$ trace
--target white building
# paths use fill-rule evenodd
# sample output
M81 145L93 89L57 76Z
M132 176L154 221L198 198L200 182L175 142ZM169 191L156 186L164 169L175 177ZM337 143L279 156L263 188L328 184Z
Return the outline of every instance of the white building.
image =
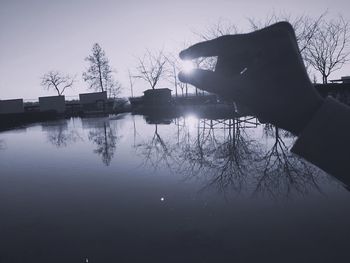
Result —
M64 113L65 111L65 97L63 96L49 96L47 97L39 97L40 112L41 111L45 111L54 110L59 113Z
M20 113L24 112L23 99L13 99L9 100L0 100L0 114Z

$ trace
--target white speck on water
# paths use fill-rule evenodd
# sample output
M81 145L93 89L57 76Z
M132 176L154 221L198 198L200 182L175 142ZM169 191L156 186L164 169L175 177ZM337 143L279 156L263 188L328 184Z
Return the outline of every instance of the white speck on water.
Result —
M162 197L160 199L161 202L165 201L165 199L166 198Z
M240 73L240 75L243 75L248 69L246 66Z
M88 263L89 261L89 259L87 258L85 258L85 263Z

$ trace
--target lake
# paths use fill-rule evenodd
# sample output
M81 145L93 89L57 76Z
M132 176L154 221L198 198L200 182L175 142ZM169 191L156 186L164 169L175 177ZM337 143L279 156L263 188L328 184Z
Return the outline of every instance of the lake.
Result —
M111 117L60 120L30 125L21 128L0 133L0 262L281 262L348 262L348 249L350 242L350 194L337 180L289 152L295 139L291 134L268 125L259 124L255 118L228 119L203 119L192 115L176 118L154 118L128 114Z

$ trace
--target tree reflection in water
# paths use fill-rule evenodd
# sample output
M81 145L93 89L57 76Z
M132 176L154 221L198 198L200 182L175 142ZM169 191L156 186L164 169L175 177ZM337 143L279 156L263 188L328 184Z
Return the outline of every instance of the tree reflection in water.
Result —
M47 134L47 138L49 142L57 148L66 147L70 144L74 143L78 141L83 141L83 139L80 135L76 129L69 129L67 120L62 120L58 121L52 122L42 124L42 128Z
M117 142L119 138L116 134L116 130L110 127L110 123L108 121L104 121L101 127L96 127L94 128L89 132L88 139L96 145L98 147L93 152L101 156L102 160L103 163L107 166L109 166L116 150L116 148Z
M165 141L158 132L158 125L155 125L155 132L153 138L136 146L145 160L144 165L148 164L157 169L164 165L174 172L182 174L187 179L196 177L206 179L204 189L214 187L224 193L233 189L235 193L248 192L255 194L268 195L272 197L289 196L293 193L305 194L314 189L320 190L317 183L317 175L323 173L297 156L291 153L284 139L292 136L274 127L267 127L266 135L273 138L274 142L271 148L266 150L266 146L261 143L247 132L251 128L257 130L258 123L252 118L240 118L209 120L205 119L188 120L187 118L178 118L173 121L177 127L176 131L175 140Z
M290 147L287 146L283 140L283 138L290 137L293 135L276 127L271 125L265 125L265 134L275 139L271 148L261 154L261 170L258 175L256 184L255 193L261 193L270 195L272 197L276 198L282 194L288 196L293 193L298 192L296 193L306 194L312 189L316 189L321 192L317 182L317 177L322 172L298 156L290 152Z
M198 120L197 131L196 136L191 140L187 140L187 143L181 143L182 147L180 153L181 165L179 168L179 172L187 176L198 176L205 177L207 181L206 187L216 186L220 191L224 191L229 187L238 192L242 191L245 186L246 176L250 167L249 164L254 152L251 148L251 141L245 138L244 129L241 129L242 122L236 119L222 120L207 120Z
M151 140L144 142L135 146L139 149L143 157L144 161L143 165L151 165L154 169L158 169L160 165L165 164L167 168L171 169L174 162L172 151L170 147L170 143L165 142L161 137L158 132L158 124L154 124L155 128L153 136Z

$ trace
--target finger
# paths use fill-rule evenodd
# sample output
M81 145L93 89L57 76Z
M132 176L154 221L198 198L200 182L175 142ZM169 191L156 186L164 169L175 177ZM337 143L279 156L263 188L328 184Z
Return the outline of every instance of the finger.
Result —
M239 115L242 116L250 116L255 115L253 110L245 105L236 101L235 102L236 106L236 110Z
M181 51L179 55L181 59L193 59L201 57L203 57L218 56L219 54L226 45L225 45L231 38L235 38L235 36L227 35L228 36L223 36L215 39L203 42L198 43L182 51Z
M225 77L220 74L216 73L212 71L196 69L189 74L182 72L179 73L179 80L185 83L188 83L200 89L223 96L235 97L240 91L234 87L239 87L234 79ZM232 99L231 97L227 99Z
M221 81L215 74L214 72L206 70L197 69L193 70L192 70L190 74L187 73L182 71L179 74L179 80L182 82L190 84L200 89L205 90L210 92L214 92L215 83L217 83Z
M259 122L262 124L265 124L269 122L265 119L260 117L258 117Z

